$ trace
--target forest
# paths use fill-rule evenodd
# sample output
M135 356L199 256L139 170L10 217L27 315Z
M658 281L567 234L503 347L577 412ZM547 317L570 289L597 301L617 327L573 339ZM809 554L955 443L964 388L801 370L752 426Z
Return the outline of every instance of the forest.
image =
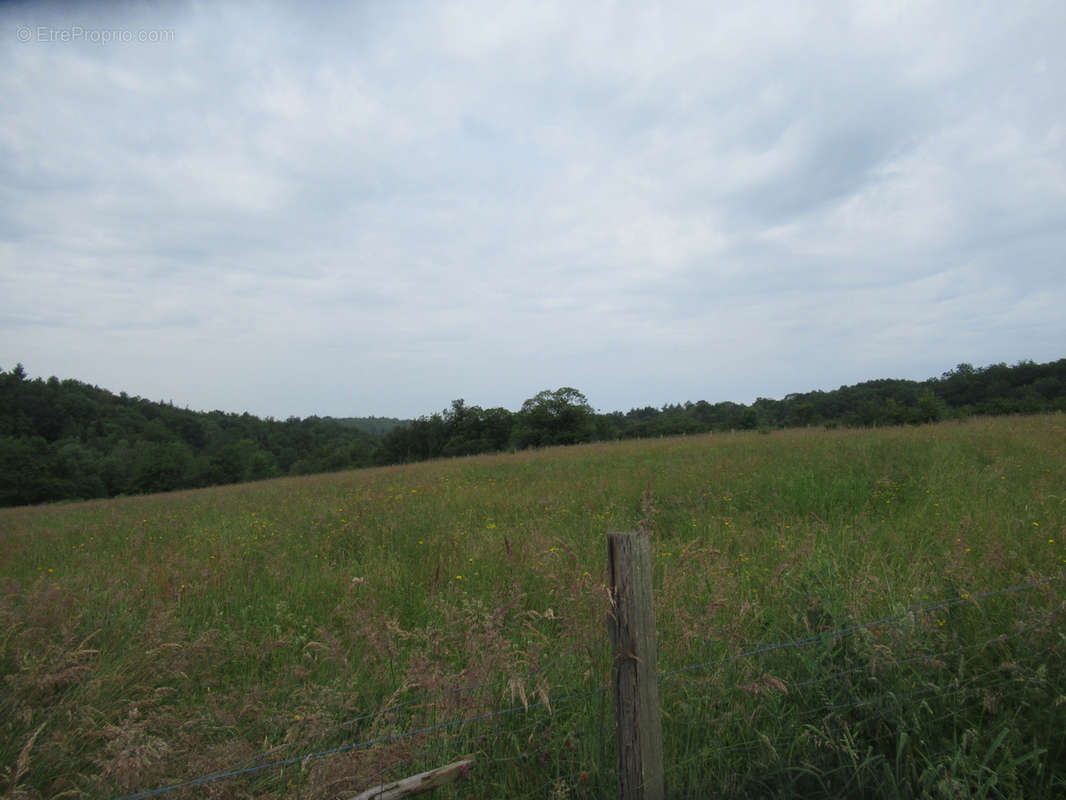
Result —
M696 401L597 414L582 391L571 387L540 391L517 411L471 405L458 398L445 410L408 421L391 418L291 417L283 421L220 411L198 412L103 389L72 379L29 379L22 364L0 374L0 507L196 488L270 478L556 445L739 430L771 430L798 427L867 427L919 424L978 415L1026 414L1066 410L1066 359L1040 364L1029 361L980 367L964 364L926 381L879 379L832 390L790 394L779 400L759 398L751 404Z

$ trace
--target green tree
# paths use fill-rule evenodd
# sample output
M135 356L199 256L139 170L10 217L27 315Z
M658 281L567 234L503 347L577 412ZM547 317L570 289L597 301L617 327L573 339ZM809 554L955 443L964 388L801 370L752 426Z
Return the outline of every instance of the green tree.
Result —
M919 422L934 422L940 420L944 415L946 410L945 405L941 399L930 389L926 389L920 396L917 403L917 417Z
M46 441L41 437L18 437L0 436L0 505L18 505L38 503L54 499L58 496L57 489L58 480L54 476L54 458Z
M515 446L522 448L533 446L564 445L590 441L594 432L594 412L584 394L571 387L562 387L554 391L544 390L524 402L512 435Z

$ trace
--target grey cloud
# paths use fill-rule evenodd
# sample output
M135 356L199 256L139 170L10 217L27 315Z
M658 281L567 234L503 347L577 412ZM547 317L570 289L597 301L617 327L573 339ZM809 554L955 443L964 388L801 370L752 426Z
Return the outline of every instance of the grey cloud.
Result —
M959 3L936 3L895 15L880 2L806 7L768 2L723 9L698 3L651 6L466 3L308 7L298 13L274 3L101 7L94 25L174 30L166 45L102 46L16 41L16 24L89 25L67 6L16 6L0 12L0 286L14 309L3 322L3 347L36 371L81 377L103 385L191 405L268 413L418 415L461 395L476 404L516 406L541 388L576 384L602 409L695 398L744 400L889 375L927 378L959 362L1058 358L1066 333L1060 309L1066 174L1065 21L1055 3L1024 3L1006 17Z

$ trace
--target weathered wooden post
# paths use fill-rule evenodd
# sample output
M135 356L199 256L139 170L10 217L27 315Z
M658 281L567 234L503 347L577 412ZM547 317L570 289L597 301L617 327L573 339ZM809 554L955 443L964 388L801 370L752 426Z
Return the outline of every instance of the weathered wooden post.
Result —
M426 792L451 782L457 778L468 774L474 761L472 756L448 765L421 773L417 775L387 784L383 784L360 793L350 800L395 800Z
M608 630L613 649L612 681L615 699L620 797L624 800L663 800L664 784L660 708L658 695L656 633L652 597L652 566L649 537L646 532L608 533L608 558L610 605L608 613Z

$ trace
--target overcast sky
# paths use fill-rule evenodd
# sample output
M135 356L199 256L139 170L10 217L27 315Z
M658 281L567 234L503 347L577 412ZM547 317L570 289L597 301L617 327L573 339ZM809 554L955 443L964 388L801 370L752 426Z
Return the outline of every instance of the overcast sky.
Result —
M926 379L957 365L1066 358L1066 2L1044 2L505 2L32 4L0 6L0 369L22 362L30 375L68 377L197 410L249 411L262 416L416 416L446 408L452 399L514 409L541 389L575 386L601 411L694 400L743 402L884 377Z

